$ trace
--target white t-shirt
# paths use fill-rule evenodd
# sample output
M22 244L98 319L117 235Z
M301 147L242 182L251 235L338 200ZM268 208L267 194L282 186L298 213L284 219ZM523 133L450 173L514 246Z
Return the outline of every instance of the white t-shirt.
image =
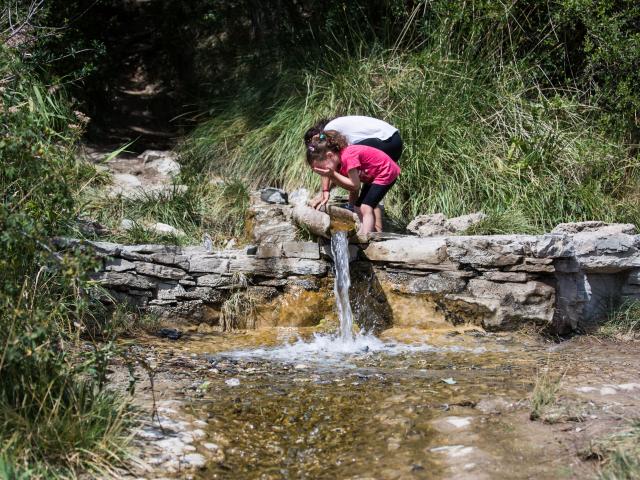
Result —
M368 138L377 138L381 140L386 140L399 130L388 123L381 120L365 116L344 116L338 117L330 121L324 128L324 130L336 130L346 137L349 144L356 144L361 141Z

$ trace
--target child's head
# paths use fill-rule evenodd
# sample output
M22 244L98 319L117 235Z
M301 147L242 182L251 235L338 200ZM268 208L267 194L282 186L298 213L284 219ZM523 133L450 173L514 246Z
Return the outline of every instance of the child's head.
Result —
M340 161L340 151L348 145L346 138L338 132L334 130L329 130L316 134L312 137L307 145L306 154L307 163L312 167L326 168L328 166L336 170Z
M315 125L307 130L304 135L304 143L307 147L315 135L322 133L325 127L332 119L327 118L323 118L318 121Z

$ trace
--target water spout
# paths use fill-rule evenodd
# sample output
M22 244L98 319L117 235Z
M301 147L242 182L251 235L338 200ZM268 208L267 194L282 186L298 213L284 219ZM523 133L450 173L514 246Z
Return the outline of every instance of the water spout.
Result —
M349 299L349 290L351 283L349 265L349 244L347 234L344 230L333 233L331 240L331 248L334 261L335 277L334 291L338 315L340 323L339 337L344 342L354 342L353 327L353 317Z

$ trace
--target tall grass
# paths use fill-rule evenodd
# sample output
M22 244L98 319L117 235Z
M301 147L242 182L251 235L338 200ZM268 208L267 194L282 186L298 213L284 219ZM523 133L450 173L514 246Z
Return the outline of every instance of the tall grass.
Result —
M399 128L407 147L400 162L403 174L389 195L387 208L397 219L409 219L418 214L440 212L452 217L481 209L496 219L513 218L518 222L502 221L500 230L545 231L561 222L593 219L639 222L640 208L632 195L639 193L639 160L628 156L624 147L600 132L589 118L594 108L579 101L581 91L542 89L533 72L521 63L500 64L471 50L457 53L433 43L407 52L373 49L343 57L329 51L321 69L303 70L284 76L291 87L285 97L273 99L270 86L262 91L259 85L245 97L239 96L214 106L212 118L199 126L182 145L183 157L226 175L248 179L255 185L273 184L288 188L319 185L303 160L302 133L319 118L344 114L363 114L385 119Z

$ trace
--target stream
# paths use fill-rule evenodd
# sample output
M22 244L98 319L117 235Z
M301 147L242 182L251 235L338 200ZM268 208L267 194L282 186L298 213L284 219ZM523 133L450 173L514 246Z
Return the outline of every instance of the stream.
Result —
M378 336L354 330L349 299L349 267L346 236L338 233L332 240L335 269L335 293L339 324L332 333L312 328L276 328L232 333L192 333L187 340L171 343L155 338L139 341L156 367L156 390L162 427L151 426L142 431L142 460L159 468L144 473L145 478L238 479L469 479L592 478L595 464L579 460L578 453L590 440L584 431L619 426L638 406L637 368L640 363L633 351L623 352L614 345L582 339L571 342L553 343L531 333L488 333L472 327L442 330L388 329ZM529 420L531 391L541 371L563 373L563 408L576 410L580 415L567 415L554 426ZM587 348L594 362L583 361Z

